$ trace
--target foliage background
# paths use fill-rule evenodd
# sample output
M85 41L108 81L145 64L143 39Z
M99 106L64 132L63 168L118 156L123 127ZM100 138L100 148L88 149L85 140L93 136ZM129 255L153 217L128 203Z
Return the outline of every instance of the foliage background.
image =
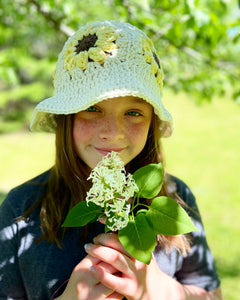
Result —
M236 0L110 0L93 0L89 1L67 0L17 0L13 1L1 0L0 5L0 16L1 20L0 29L0 85L1 93L0 104L1 120L0 132L5 132L22 126L30 117L28 108L32 108L36 102L52 94L52 87L51 80L57 57L67 37L85 23L105 19L115 19L129 22L143 29L153 40L161 58L165 74L165 86L176 92L185 91L198 101L209 100L215 95L222 96L229 90L232 98L239 102L240 96L240 61L238 57L240 52L239 31L239 9Z
M31 135L28 130L33 108L38 101L52 95L52 76L58 54L69 35L87 22L97 21L105 19L115 19L129 22L144 30L153 40L164 68L167 105L174 116L176 129L174 137L165 143L169 170L187 182L201 201L199 202L211 246L216 258L217 266L222 279L225 297L229 300L238 299L240 292L239 248L237 244L239 233L239 218L240 208L237 201L240 195L237 179L240 170L239 161L239 139L240 65L239 8L237 0L95 0L88 1L66 0L0 0L0 141L1 169L0 191L2 198L9 189L50 166L54 159L53 149L54 141L52 136L42 134Z

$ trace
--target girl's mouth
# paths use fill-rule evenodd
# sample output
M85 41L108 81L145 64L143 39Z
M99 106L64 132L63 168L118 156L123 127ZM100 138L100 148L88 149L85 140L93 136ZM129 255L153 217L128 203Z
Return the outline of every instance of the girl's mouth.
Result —
M119 153L124 149L122 148L96 148L96 149L100 154L104 156L108 154L108 153L115 152Z

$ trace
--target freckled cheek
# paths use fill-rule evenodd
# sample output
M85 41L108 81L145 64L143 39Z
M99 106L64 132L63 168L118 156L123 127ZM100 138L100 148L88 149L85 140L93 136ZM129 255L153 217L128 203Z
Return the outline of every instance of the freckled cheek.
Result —
M96 129L91 122L86 121L84 120L80 120L82 121L76 120L78 121L74 121L73 128L73 137L74 143L75 145L81 143L86 143L91 140L93 136Z
M130 128L128 130L128 137L132 144L145 144L147 137L149 128L148 124L142 123L138 124L136 124Z

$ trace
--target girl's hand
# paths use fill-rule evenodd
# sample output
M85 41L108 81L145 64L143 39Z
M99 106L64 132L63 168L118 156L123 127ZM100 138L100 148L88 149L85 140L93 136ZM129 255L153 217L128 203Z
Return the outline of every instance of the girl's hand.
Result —
M113 274L117 277L119 272L112 266L105 262L91 256L87 255L74 269L70 278L67 286L63 294L59 297L54 299L63 300L101 300L105 299L112 300L116 300L123 299L123 297L112 289L106 286L99 281L91 270L90 271L91 267L98 265L98 267L106 273Z
M161 299L165 300L176 299L182 299L182 289L180 284L162 272L159 268L154 258L149 265L143 263L138 261L129 255L120 243L117 235L112 233L100 234L94 240L94 244L87 244L86 249L87 253L96 259L98 259L110 265L121 273L121 277L117 276L112 272L109 272L99 264L94 264L90 271L93 274L97 281L101 282L104 286L123 295L129 300L157 300Z
M138 261L129 255L120 243L117 235L112 233L98 235L94 240L94 244L87 244L85 248L88 254L74 269L64 293L57 300L103 300L101 299L115 300L123 299L124 296L129 300L164 300L189 299L193 300L197 299L208 300L222 300L220 287L210 293L196 286L186 285L181 284L161 271L158 266L154 258L149 265L143 263Z
M94 240L94 244L88 244L86 248L87 253L96 259L98 259L102 262L98 264L94 264L90 271L95 276L96 280L112 291L119 293L118 295L123 295L129 300L174 300L178 299L193 300L221 300L221 289L219 288L209 292L199 287L192 285L183 285L161 271L153 257L149 265L143 263L138 261L129 255L120 243L117 235L112 233L108 234L99 234ZM115 273L118 269L122 276L119 278L119 273ZM103 264L107 263L109 270ZM110 270L110 265L114 271Z

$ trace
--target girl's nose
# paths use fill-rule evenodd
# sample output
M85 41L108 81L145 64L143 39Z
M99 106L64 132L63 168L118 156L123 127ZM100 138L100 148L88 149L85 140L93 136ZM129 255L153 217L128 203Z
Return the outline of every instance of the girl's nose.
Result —
M101 128L99 128L99 135L100 139L104 140L108 140L110 142L115 142L124 138L124 124L123 120L114 115L108 115L110 116L105 116L102 121L103 121Z

